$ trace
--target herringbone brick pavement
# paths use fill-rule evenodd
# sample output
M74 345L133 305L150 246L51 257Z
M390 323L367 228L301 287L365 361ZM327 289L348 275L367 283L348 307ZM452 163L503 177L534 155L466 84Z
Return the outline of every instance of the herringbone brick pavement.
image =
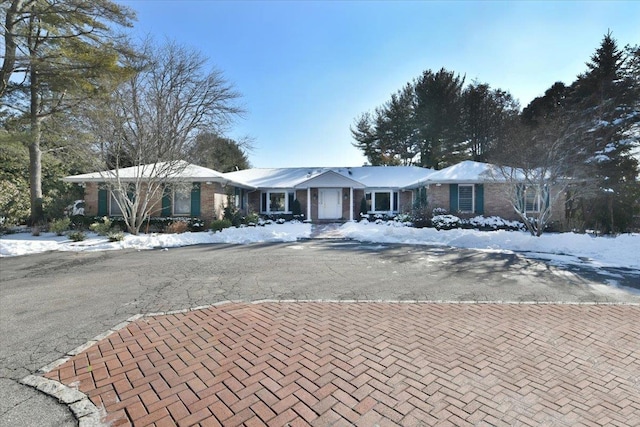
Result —
M230 304L182 314L143 318L98 343L45 376L85 391L97 406L103 405L112 426L368 426L603 426L640 425L640 307L620 305L532 305L404 303L307 303Z

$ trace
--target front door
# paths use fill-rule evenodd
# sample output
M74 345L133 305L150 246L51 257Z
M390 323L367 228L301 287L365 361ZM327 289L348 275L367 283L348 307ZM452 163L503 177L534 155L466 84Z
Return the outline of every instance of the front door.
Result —
M341 189L319 189L318 219L338 219L342 218L342 204Z

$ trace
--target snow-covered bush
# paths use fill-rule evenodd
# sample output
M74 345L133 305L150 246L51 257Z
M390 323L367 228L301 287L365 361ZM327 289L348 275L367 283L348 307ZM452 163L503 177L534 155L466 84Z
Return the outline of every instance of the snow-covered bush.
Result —
M513 221L507 220L497 216L486 217L482 216L477 216L470 219L466 220L469 225L473 228L484 230L522 230L525 225L518 221Z
M432 215L435 216L439 216L446 215L449 213L446 209L438 207L437 207L432 210Z
M458 217L453 215L445 214L443 215L437 215L433 216L431 220L432 226L439 230L447 230L460 227L462 220Z
M65 215L69 216L84 215L85 213L85 201L83 200L75 200L72 204L68 205L65 209Z

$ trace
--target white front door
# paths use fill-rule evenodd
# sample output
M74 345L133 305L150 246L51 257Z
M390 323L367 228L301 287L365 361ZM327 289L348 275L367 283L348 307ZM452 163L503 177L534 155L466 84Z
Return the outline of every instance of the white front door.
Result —
M319 189L318 212L318 219L338 219L342 218L342 204L341 189L337 189Z

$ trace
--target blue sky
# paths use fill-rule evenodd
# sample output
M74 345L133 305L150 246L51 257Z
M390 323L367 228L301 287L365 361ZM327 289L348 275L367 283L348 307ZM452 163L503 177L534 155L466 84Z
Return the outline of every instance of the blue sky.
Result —
M247 111L245 118L237 121L230 133L233 138L253 137L255 147L249 154L251 165L257 167L317 166L360 166L366 160L352 144L349 127L358 115L384 103L393 93L428 69L437 70L443 67L466 76L468 82L474 79L508 91L524 106L558 80L569 84L586 69L585 65L609 28L620 45L640 44L640 2L572 1L562 2L538 1L249 1L119 0L139 14L134 31L141 36L149 34L161 40L165 37L199 50L218 68L243 96L241 103Z

